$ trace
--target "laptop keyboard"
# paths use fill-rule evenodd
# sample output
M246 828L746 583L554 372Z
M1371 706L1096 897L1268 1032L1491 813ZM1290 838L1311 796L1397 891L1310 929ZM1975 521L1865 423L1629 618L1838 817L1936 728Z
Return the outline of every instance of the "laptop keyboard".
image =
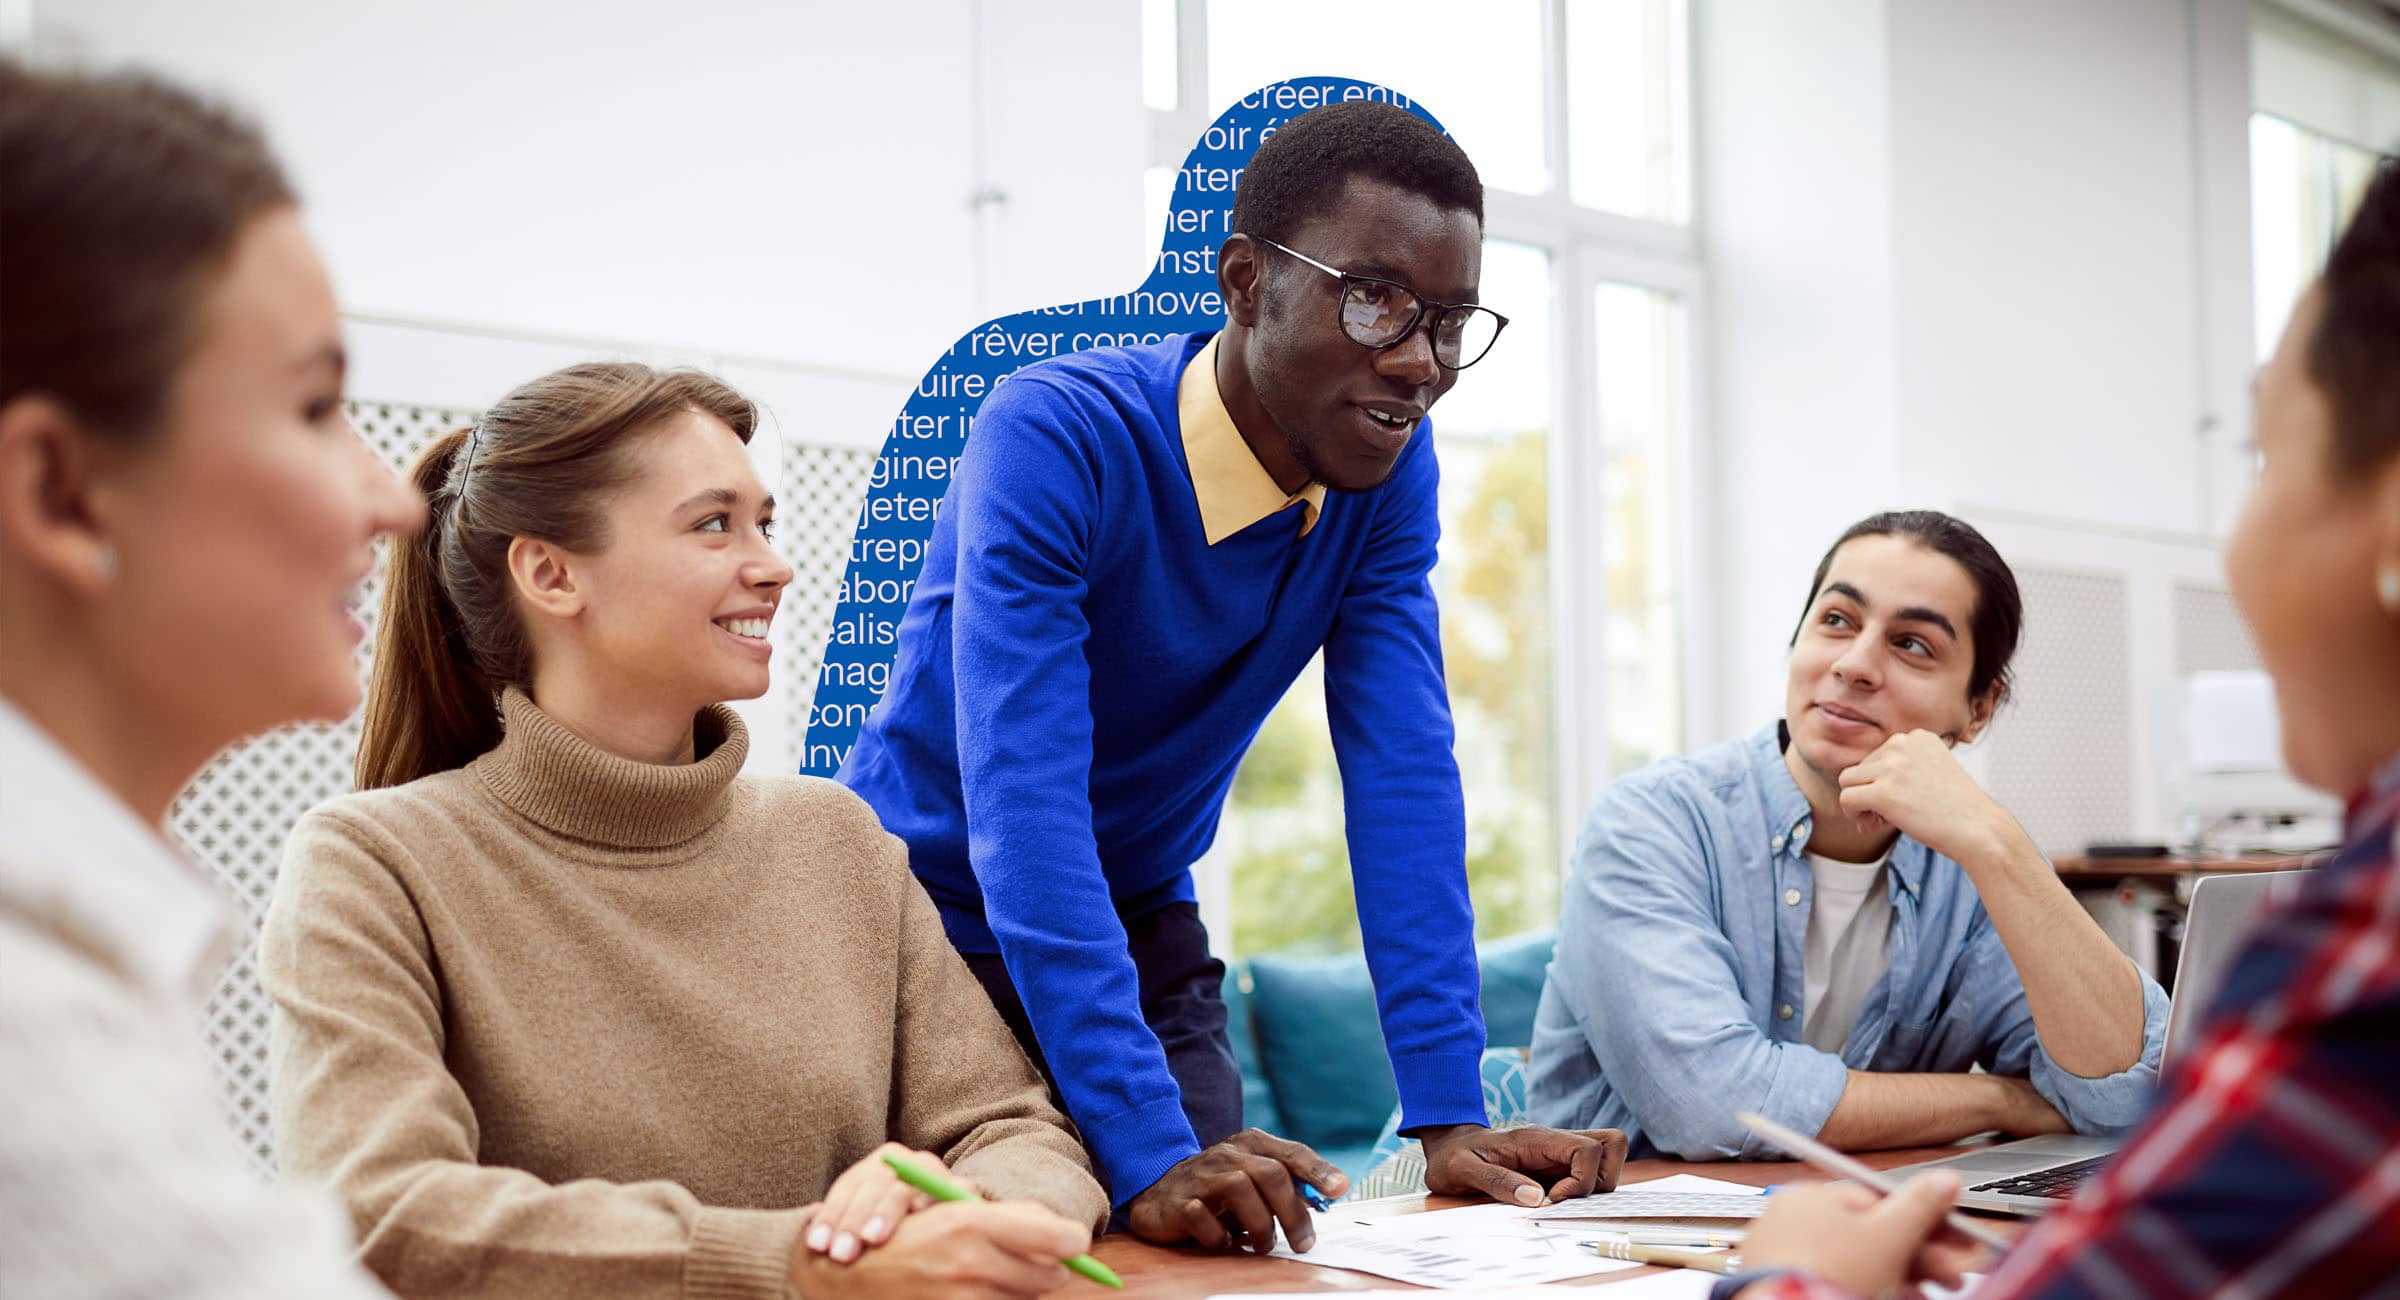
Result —
M2085 1160L2051 1167L2033 1172L1975 1186L1968 1190L1990 1194L2060 1199L2070 1198L2085 1179L2109 1157L2098 1156Z

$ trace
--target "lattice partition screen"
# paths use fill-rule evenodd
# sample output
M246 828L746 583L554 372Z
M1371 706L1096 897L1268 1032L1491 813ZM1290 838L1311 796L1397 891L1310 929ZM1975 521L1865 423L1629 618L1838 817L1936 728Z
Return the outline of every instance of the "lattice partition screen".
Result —
M2017 565L2025 615L2024 635L2015 663L2015 698L2002 708L1990 732L1989 786L1995 798L2017 816L2037 845L2052 856L2080 852L2091 840L2124 838L2133 817L2133 705L2129 697L2129 590L2126 578Z
M2229 593L2222 588L2188 583L2176 583L2172 595L2172 613L2177 675L2184 676L2203 671L2255 671L2260 667L2255 643Z
M355 716L341 723L285 729L236 746L214 760L181 795L171 814L171 831L190 854L222 875L238 899L243 930L239 951L207 1008L207 1032L230 1115L262 1171L272 1168L265 1072L267 1009L255 966L255 939L289 829L307 808L349 790L359 723ZM759 740L748 765L755 770L796 771L808 707L856 516L874 459L874 451L786 442L777 481L779 545L794 565L795 575L775 624L774 692L744 714L775 725L753 726ZM469 422L473 412L390 403L354 402L350 412L361 433L395 468L405 466L436 434ZM362 680L368 664L378 586L369 585L367 612L370 635L360 652Z

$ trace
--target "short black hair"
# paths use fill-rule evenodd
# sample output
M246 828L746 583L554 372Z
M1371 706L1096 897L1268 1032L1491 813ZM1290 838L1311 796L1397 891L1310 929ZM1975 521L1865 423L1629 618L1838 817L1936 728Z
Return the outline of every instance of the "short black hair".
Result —
M2010 664L2019 644L2023 620L2022 598L2012 571L1989 541L1976 528L1946 513L1928 510L1881 512L1853 524L1829 547L1817 567L1801 617L1791 640L1794 645L1823 589L1833 556L1846 543L1861 536L1898 536L1958 562L1974 583L1978 595L1969 620L1974 656L1967 697L1976 701L1997 681L2003 700L2010 691Z
M2309 379L2327 395L2333 418L2332 471L2347 476L2380 467L2400 451L2400 159L2385 157L2379 162L2353 218L2331 252L2320 282L2320 311L2304 356Z
M1463 150L1437 127L1405 109L1372 99L1326 105L1303 113L1281 127L1259 147L1241 175L1232 214L1233 232L1288 244L1304 222L1328 210L1349 178L1364 177L1421 195L1443 209L1470 212L1481 226L1484 220L1484 193L1478 172Z

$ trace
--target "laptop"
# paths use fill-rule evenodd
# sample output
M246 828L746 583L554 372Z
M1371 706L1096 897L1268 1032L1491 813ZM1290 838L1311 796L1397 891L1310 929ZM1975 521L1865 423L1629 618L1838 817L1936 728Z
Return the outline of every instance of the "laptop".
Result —
M2304 870L2204 876L2196 881L2190 896L2162 1054L2162 1072L2185 1048L2231 969L2232 962L2270 905L2297 893ZM2083 1180L2098 1170L2119 1145L2117 1138L2063 1134L2020 1139L1890 1171L1903 1178L1925 1168L1945 1167L1960 1175L1966 1187L1957 1201L1961 1207L2020 1216L2040 1215L2073 1195Z

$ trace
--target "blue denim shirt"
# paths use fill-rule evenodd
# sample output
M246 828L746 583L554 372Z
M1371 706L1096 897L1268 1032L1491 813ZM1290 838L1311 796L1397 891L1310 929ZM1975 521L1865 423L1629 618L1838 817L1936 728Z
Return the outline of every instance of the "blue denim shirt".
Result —
M1611 784L1596 802L1577 841L1563 900L1558 944L1539 1006L1531 1049L1530 1116L1538 1123L1567 1128L1615 1127L1627 1132L1634 1157L1781 1158L1732 1118L1749 1109L1810 1135L1819 1132L1846 1087L1848 1068L1886 1072L1962 1072L1979 1063L1989 1072L2025 1077L2081 1133L2114 1133L2139 1118L2155 1084L2168 1007L2165 992L2145 973L2143 1050L2139 1063L2116 1075L2084 1079L2057 1066L2038 1041L2020 978L1963 869L1907 835L1896 840L1886 878L1892 904L1889 970L1869 991L1838 1057L1803 1042L1803 952L1814 878L1803 852L1811 834L1810 807L1784 763L1781 722L1749 738L1659 762Z

